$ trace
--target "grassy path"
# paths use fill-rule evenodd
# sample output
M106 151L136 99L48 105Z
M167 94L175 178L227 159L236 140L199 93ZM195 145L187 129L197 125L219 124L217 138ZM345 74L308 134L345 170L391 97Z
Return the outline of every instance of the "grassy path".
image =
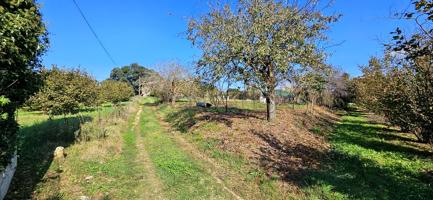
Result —
M321 171L312 173L309 177L307 191L312 199L433 199L433 177L428 173L433 171L433 166L432 153L420 144L416 143L410 135L398 132L379 124L375 124L367 121L365 114L361 112L351 112L343 117L341 122L336 128L330 136L329 140L332 146L332 150L327 167Z
M141 130L140 121L143 108L144 107L140 106L135 118L133 125L136 135L137 140L136 145L138 152L137 159L137 163L143 165L143 170L145 171L144 175L146 180L146 184L141 186L146 188L142 194L140 195L139 199L165 199L162 193L162 184L158 177L157 178L156 172L147 152L145 150L143 141L144 139L141 134Z
M75 174L91 175L94 176L90 183L81 184L84 189L85 193L91 196L98 196L98 194L109 194L108 198L113 199L142 199L144 195L153 197L153 189L154 182L145 164L145 156L141 151L141 144L138 131L138 124L140 120L141 110L136 110L133 115L129 118L126 130L122 135L122 149L119 156L114 156L110 159L104 162L90 161L82 161L78 160L70 162L77 164L72 168L76 169Z
M223 179L228 178L227 174L230 173L215 162L210 158L202 153L194 146L188 142L182 137L178 135L179 133L172 130L169 124L163 120L161 116L157 115L159 123L163 126L166 131L173 133L172 136L176 141L180 148L186 152L187 152L193 157L198 160L200 160L202 165L205 166L204 168L209 175L227 192L231 194L235 199L240 200L244 199L241 197L228 187ZM240 183L242 181L236 180ZM231 176L235 176L232 173ZM241 177L236 177L239 178Z
M151 106L145 106L141 115L141 132L143 137L144 149L148 152L150 159L154 165L157 173L163 184L163 188L162 192L166 195L168 199L241 199L234 192L225 187L221 180L217 179L198 161L188 153L183 150L179 145L177 141L163 126L158 119L156 113L156 109ZM146 99L144 104L153 103L151 99Z

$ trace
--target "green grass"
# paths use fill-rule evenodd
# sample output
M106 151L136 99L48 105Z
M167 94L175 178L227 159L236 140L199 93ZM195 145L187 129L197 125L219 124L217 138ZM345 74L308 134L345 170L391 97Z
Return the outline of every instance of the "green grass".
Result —
M39 185L43 177L52 164L52 156L54 149L58 146L68 147L75 142L75 132L80 128L80 117L77 115L68 115L66 118L58 116L48 121L48 116L36 111L30 112L20 110L18 113L18 122L21 127L19 134L18 156L20 156L18 162L19 163L10 188L8 194L7 198L14 199L23 199L30 198L34 191L40 190ZM98 112L94 111L88 111L80 113L83 121L91 121L98 116ZM104 107L101 115L107 115L112 112L112 107Z
M410 145L404 140L412 140L408 137L404 136L392 129L388 129L382 125L368 123L362 113L358 112L352 112L348 115L343 117L342 121L328 138L332 146L332 152L326 163L326 167L319 171L311 172L304 189L311 199L433 199L433 179L427 176L426 171L433 171L433 162L431 153L414 145Z
M161 127L156 115L155 110L148 106L146 106L142 114L141 128L144 139L144 144L146 149L149 154L150 158L154 164L157 172L164 185L164 194L170 199L231 199L232 197L220 187L210 175L206 173L202 166L187 153L181 150L173 137L166 133L163 127ZM152 99L146 99L145 104L150 104L155 101Z
M81 187L83 188L86 195L92 196L98 193L109 194L108 197L114 199L135 199L139 197L142 184L140 184L140 180L143 175L142 164L135 162L137 158L138 150L136 146L137 138L132 124L135 116L133 115L128 118L128 123L122 136L123 142L121 156L114 156L110 159L104 162L93 161L81 161L79 156L73 158L69 163L74 164L70 167L74 170L74 175L78 177L83 177L92 175L95 178L89 183L80 180Z
M416 140L406 134L400 133L393 129L389 129L382 125L369 123L361 112L349 112L335 128L333 132L328 135L319 128L313 127L310 132L328 137L332 149L329 155L324 155L323 168L317 171L309 171L304 181L300 185L307 199L433 199L433 162L432 151L408 141ZM251 170L246 160L231 153L220 150L217 146L218 140L210 138L204 138L202 133L220 130L217 124L210 122L200 125L199 129L195 128L192 133L189 129L196 123L194 117L200 112L200 108L188 107L173 108L166 105L160 105L160 111L175 128L184 133L184 137L193 142L198 148L230 169L237 171L248 180L258 180L262 194L266 194L266 199L281 198L271 177L267 177L259 170ZM207 109L211 112L224 112L219 108Z
M180 107L174 108L166 104L161 104L158 109L159 113L174 127L178 129L182 134L183 137L192 143L201 151L224 167L240 176L243 179L229 180L224 180L226 183L232 181L232 183L228 183L238 188L236 192L245 197L249 197L252 199L288 199L277 188L276 181L277 180L267 176L262 170L252 166L247 159L239 155L223 150L218 147L219 140L212 138L205 138L203 133L217 131L221 129L220 124L209 121L201 125L193 131L189 130L191 123L196 124L194 118L199 111L200 113L200 108L191 107L185 108ZM221 108L208 109L208 110L215 113L220 112L226 112ZM251 191L257 189L260 191Z
M266 104L256 100L239 100L233 99L235 100L230 100L228 103L229 107L245 110L252 111L266 111ZM292 109L301 109L305 108L306 105L302 104L294 104L285 103L281 104L277 104L277 109L291 108Z

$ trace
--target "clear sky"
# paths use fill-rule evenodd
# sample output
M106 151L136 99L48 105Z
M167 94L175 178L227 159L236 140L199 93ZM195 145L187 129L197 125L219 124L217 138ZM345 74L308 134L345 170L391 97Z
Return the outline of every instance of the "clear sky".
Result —
M136 62L147 67L154 68L158 63L175 60L185 65L191 65L193 61L199 58L200 52L193 48L191 44L185 37L188 19L207 12L209 0L76 0L85 14L90 23L114 59L118 66L127 65ZM330 44L341 44L327 49L330 54L329 63L355 76L360 74L358 66L362 64L366 64L370 56L380 56L383 51L383 43L388 41L391 37L389 33L397 27L402 25L400 20L392 19L392 13L406 9L410 5L409 0L336 0L333 6L325 11L329 13L339 13L343 15L339 22L332 25L332 29L328 33ZM106 55L94 37L71 0L39 0L42 13L50 34L50 48L44 57L44 65L49 66L56 64L60 66L84 68L99 80L107 79L112 68L116 67Z

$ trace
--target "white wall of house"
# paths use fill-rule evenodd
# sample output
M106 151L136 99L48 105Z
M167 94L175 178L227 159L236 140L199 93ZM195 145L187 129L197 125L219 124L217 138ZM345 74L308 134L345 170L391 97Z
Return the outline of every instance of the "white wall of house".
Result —
M0 200L3 200L9 188L11 181L16 170L17 164L17 156L15 155L12 159L11 163L9 164L3 172L0 172Z

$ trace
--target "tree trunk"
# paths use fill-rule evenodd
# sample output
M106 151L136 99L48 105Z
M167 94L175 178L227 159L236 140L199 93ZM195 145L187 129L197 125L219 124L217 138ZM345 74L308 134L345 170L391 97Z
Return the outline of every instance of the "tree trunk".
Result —
M176 101L176 85L175 81L172 81L172 93L171 104L174 105L175 105Z
M271 91L270 93L266 95L267 113L267 121L270 122L274 121L274 120L276 117L276 112L275 99L275 95L274 91Z
M228 110L228 103L229 95L228 97L229 93L229 90L227 89L225 97L225 111L227 114Z
M174 105L175 105L176 101L176 96L173 94L171 101L171 104Z

